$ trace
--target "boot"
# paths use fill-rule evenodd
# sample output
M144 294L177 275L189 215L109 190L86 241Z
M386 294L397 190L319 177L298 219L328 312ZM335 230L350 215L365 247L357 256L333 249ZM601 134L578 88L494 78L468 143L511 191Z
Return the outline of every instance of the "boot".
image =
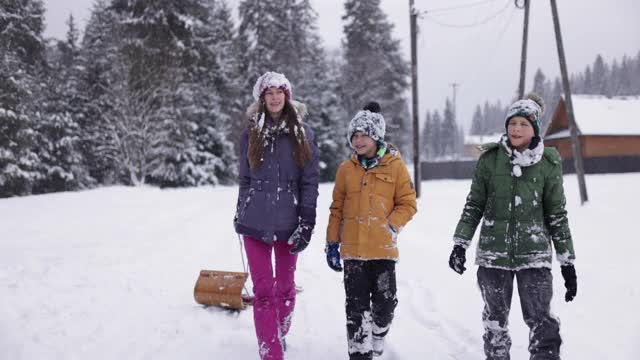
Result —
M384 350L384 337L373 335L372 338L373 356L380 356L383 354Z

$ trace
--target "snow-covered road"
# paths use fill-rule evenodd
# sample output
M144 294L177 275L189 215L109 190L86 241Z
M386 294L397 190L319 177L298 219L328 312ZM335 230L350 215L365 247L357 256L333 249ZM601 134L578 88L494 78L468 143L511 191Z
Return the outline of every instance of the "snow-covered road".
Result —
M196 305L193 299L193 285L201 268L236 271L242 270L238 241L231 225L237 192L233 187L172 190L114 187L74 193L65 193L0 200L0 359L258 359L251 308L239 313ZM640 174L587 176L590 204L579 206L576 176L565 176L570 223L577 252L578 298L570 304L563 302L563 285L556 262L553 310L562 319L563 359L640 359L640 290L638 258L640 254L637 213L640 202ZM470 184L468 180L423 182L418 214L400 236L401 259L397 268L399 305L383 359L483 359L482 348L481 298L475 283L474 265L461 277L447 268L452 234ZM317 228L311 245L299 258L297 282L302 287L288 343L287 359L321 360L346 358L344 302L341 274L332 272L325 264L323 248L332 184L321 184ZM527 359L528 330L522 320L517 293L513 300L511 320L513 359Z

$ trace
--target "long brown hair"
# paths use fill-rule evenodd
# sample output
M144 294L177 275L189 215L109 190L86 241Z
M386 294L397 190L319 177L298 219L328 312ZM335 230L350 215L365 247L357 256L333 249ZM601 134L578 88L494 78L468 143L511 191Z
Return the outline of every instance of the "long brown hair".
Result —
M261 95L260 100L258 113L250 119L250 129L248 149L248 155L250 167L254 169L262 165L264 152L267 146L267 142L271 137L279 135L280 126L272 127L266 124L258 124L259 120L263 115L268 116L264 103L264 99ZM303 168L307 161L311 160L311 150L297 111L287 98L284 104L280 121L285 123L285 127L288 131L289 136L295 147L294 156L298 167Z

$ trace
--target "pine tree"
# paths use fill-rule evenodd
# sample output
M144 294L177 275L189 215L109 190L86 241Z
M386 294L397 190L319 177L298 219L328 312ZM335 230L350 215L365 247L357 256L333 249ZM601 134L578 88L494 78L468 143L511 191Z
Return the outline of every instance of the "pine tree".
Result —
M293 85L293 99L305 103L309 112L306 121L314 131L316 141L320 149L321 181L332 180L339 164L344 155L343 137L345 116L342 101L336 92L340 89L339 77L328 63L328 59L322 47L316 24L317 16L309 0L277 0L268 2L252 0L245 0L239 5L240 22L239 35L242 63L241 67L247 76L245 83L245 92L250 94L255 80L258 76L267 71L277 71L285 74ZM247 103L254 101L248 97Z
M607 77L609 76L609 70L600 54L598 54L595 61L593 65L592 79L593 83L593 94L599 94L609 96L611 95L610 90L608 87Z
M623 85L620 81L621 79L621 69L618 63L617 59L613 59L609 74L608 75L606 81L610 96L619 96L624 92Z
M244 89L252 89L255 80L263 73L267 71L277 71L285 74L287 70L283 65L276 62L276 45L284 34L286 27L279 22L284 18L283 0L272 1L252 0L245 0L240 2L238 10L240 21L238 30L241 41L246 48L241 50L242 69L245 77ZM290 56L296 56L289 51Z
M423 125L420 137L421 142L420 146L421 150L421 155L428 161L431 157L433 152L430 132L432 129L432 119L431 112L427 111Z
M454 112L452 103L448 97L445 102L444 116L441 127L440 137L442 142L443 154L448 157L456 155L457 142L456 138L458 134L457 125Z
M320 181L333 181L337 172L338 167L347 156L348 152L348 147L346 130L347 130L346 122L350 118L344 109L344 104L342 98L338 95L342 93L341 84L341 76L339 60L336 56L333 60L328 60L328 68L325 82L317 84L317 93L320 97L318 102L312 101L310 105L316 104L320 107L319 111L311 108L310 118L311 126L315 132L315 139L320 151ZM314 98L312 93L309 98Z
M625 96L632 95L632 80L633 76L632 69L632 62L625 54L621 61L619 70L617 76L614 74L612 74L613 81L618 85L617 95Z
M585 94L592 94L593 92L592 76L591 69L589 65L588 64L584 72L584 78L583 89L582 93Z
M407 138L411 133L403 119L409 119L407 102L404 96L408 86L409 67L401 54L398 40L392 38L392 25L380 8L380 0L346 0L345 4L343 49L345 61L342 77L346 109L350 113L354 113L369 101L376 100L380 103L387 122L388 141L395 142L404 152L410 143Z
M36 135L36 151L39 157L38 171L41 173L39 181L34 186L33 193L42 193L75 190L88 183L86 179L88 175L82 165L82 158L79 149L81 133L76 120L82 116L80 104L83 100L78 92L79 82L78 59L79 55L78 44L79 34L71 14L67 22L68 28L66 41L57 41L54 45L49 47L47 63L48 67L45 76L45 91L38 95L39 103L37 121L34 128Z
M45 43L42 37L44 26L44 6L40 0L8 0L0 3L0 166L0 197L30 194L34 183L38 180L39 175L36 170L39 160L33 148L35 136L33 129L36 103L33 94L38 94L38 79L45 62Z
M213 86L217 94L221 93L222 97L219 102L220 112L219 116L223 117L228 127L229 138L235 143L234 139L239 139L241 131L246 125L244 118L245 109L250 101L250 88L244 88L246 74L241 71L241 49L245 46L236 33L231 10L225 1L216 0L210 2L208 26L202 27L204 29L209 28L210 33L201 33L197 30L197 36L201 39L201 43L206 44L212 48L212 53L214 57L211 62L213 67L210 71L212 76Z
M634 60L635 65L633 65L633 77L632 94L635 95L640 95L640 50Z
M317 27L317 15L309 0L285 0L283 6L284 14L280 24L288 29L282 40L274 44L276 51L276 63L284 66L294 86L295 98L307 104L309 113L306 120L315 133L315 139L320 151L321 175L321 181L332 181L340 163L345 157L345 147L343 142L346 136L345 115L343 102L337 94L340 88L338 66L329 66L329 61L327 55L322 47L322 42Z
M230 23L229 11L225 4L211 3L203 3L207 11L206 16L191 29L193 49L198 54L196 62L190 66L176 70L178 73L172 77L179 80L171 86L176 89L171 91L168 98L173 94L173 99L169 106L164 107L162 118L174 120L165 120L164 134L156 146L158 150L154 169L151 175L152 181L162 186L195 186L209 184L228 184L235 180L236 176L235 168L236 160L232 142L228 137L228 125L234 110L233 106L222 107L233 102L233 94L237 94L239 90L233 77L235 69L234 64L223 55L232 55L232 37L228 30Z
M430 133L430 139L433 147L433 151L432 160L436 160L444 156L445 150L445 145L444 140L442 134L442 118L438 110L434 110L432 118L432 125Z
M118 73L114 70L114 65L119 63L119 40L118 17L113 10L109 8L109 0L95 0L90 17L86 26L81 46L79 59L81 72L80 89L79 93L85 94L86 99L82 104L82 117L77 119L81 132L80 150L84 161L84 166L95 183L108 185L115 183L119 183L117 166L114 160L114 155L111 151L114 138L111 131L113 127L108 123L109 113L117 109L111 98L111 88L114 84L113 75Z
M232 105L223 108L224 99L217 92L221 90L229 90L229 99L233 99L236 87L230 79L234 77L232 56L223 59L231 47L228 29L221 28L229 25L229 9L219 3L202 0L192 0L179 2L139 0L134 1L114 0L111 6L118 16L117 26L121 46L118 50L119 71L114 74L116 91L110 91L110 101L120 111L110 114L110 142L108 148L123 180L135 184L148 182L162 186L188 186L208 184L227 183L234 178L235 157L226 135L229 118L237 109Z
M456 137L456 148L455 152L456 154L456 158L464 157L465 153L465 138L464 129L462 126L458 126Z
M547 95L547 81L546 77L540 68L538 68L534 76L533 91L534 92L544 99Z
M559 77L555 77L554 84L550 99L546 103L544 111L540 125L541 134L544 135L546 129L550 124L554 114L554 112L562 97L563 97L564 91Z
M485 125L483 120L482 111L479 105L476 105L476 107L474 113L472 117L472 120L470 132L471 135L480 135L485 134Z

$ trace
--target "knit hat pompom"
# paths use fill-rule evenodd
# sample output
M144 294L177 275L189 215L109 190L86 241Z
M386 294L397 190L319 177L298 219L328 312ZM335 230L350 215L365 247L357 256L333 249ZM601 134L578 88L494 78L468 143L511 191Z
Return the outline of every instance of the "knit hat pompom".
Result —
M380 113L381 109L381 108L378 102L373 101L364 106L363 110L367 110L373 113Z
M540 115L541 116L544 114L545 106L544 100L537 94L532 92L527 95L527 99L531 100L537 103L541 110Z
M350 121L347 133L349 145L353 148L351 140L353 136L356 132L362 132L377 142L383 140L386 132L386 124L384 118L380 113L381 109L380 105L376 102L372 101L367 104L362 110L358 111L352 120Z

